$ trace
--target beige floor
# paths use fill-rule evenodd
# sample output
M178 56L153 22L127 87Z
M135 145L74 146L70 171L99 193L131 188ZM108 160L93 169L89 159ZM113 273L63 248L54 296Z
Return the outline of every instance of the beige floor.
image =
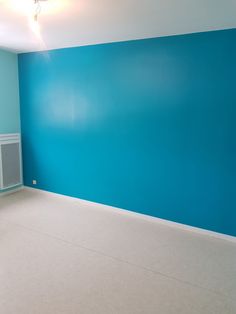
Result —
M236 314L236 247L235 243L185 231L124 212L112 210L108 207L86 204L78 200L30 190L26 190L0 198L0 314L7 314L140 314Z

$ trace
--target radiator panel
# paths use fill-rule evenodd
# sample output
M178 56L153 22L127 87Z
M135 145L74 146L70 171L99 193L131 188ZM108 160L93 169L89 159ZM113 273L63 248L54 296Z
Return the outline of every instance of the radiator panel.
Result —
M20 137L15 135L10 136L9 134L6 139L6 135L0 135L0 189L5 189L13 187L22 184L21 158L21 152Z

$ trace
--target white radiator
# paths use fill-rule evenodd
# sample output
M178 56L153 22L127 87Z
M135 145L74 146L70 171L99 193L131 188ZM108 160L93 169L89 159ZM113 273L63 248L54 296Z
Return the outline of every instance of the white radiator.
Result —
M15 187L22 184L22 166L21 149L21 145L20 134L0 134L0 190L2 190L10 188Z

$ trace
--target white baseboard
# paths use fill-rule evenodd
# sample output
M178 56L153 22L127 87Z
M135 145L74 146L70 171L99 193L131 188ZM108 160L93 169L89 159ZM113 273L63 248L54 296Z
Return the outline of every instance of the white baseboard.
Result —
M33 190L38 193L49 194L54 197L58 197L71 199L75 200L79 203L84 205L96 207L111 211L111 210L116 212L117 213L126 215L131 216L149 221L155 222L161 224L174 228L176 228L190 232L198 233L198 234L216 238L236 243L236 237L216 232L200 228L171 221L139 213L107 205L86 200L81 199L56 193L25 186L24 188L26 189Z
M0 197L3 196L17 192L23 189L25 189L25 186L22 185L5 191L4 190L2 191L0 191Z

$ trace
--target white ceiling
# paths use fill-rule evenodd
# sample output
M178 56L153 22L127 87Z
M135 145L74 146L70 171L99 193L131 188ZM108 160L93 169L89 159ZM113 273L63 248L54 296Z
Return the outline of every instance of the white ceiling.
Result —
M43 44L32 31L29 26L29 10L32 17L32 7L33 0L0 0L0 47L19 52L41 50L111 42L171 35L206 31L219 29L236 28L236 0L116 0L48 0L48 3L42 3L42 11L39 19Z

